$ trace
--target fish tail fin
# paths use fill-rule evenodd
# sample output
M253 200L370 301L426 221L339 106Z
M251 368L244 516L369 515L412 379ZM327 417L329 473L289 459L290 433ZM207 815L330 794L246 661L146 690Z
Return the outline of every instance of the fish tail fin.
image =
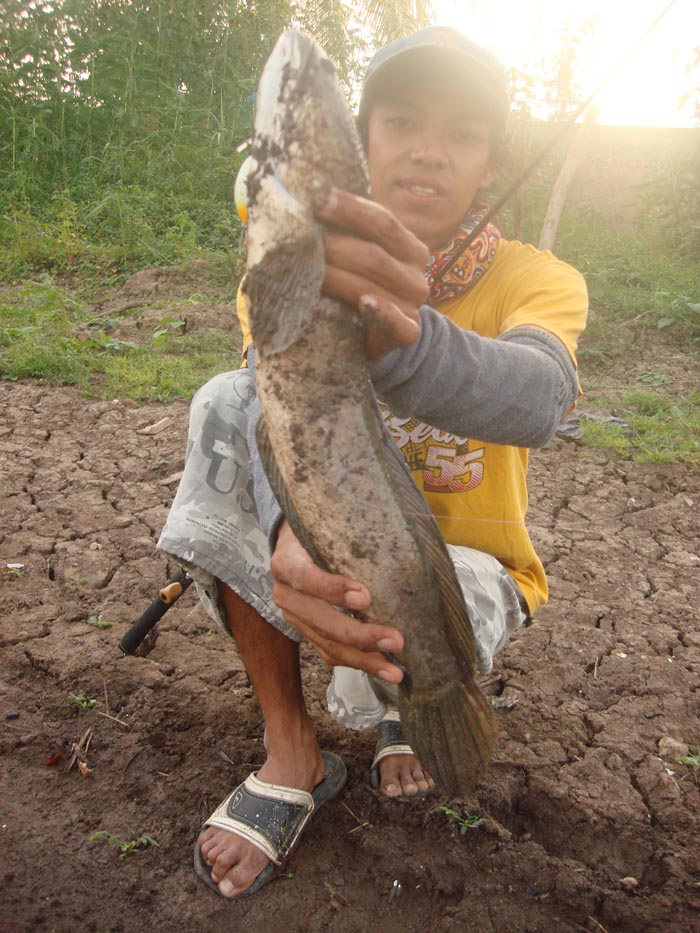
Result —
M437 699L424 704L415 694L408 702L400 702L401 719L407 738L421 762L441 788L453 796L464 795L474 786L487 767L492 756L497 736L496 720L490 702L473 679L454 683Z

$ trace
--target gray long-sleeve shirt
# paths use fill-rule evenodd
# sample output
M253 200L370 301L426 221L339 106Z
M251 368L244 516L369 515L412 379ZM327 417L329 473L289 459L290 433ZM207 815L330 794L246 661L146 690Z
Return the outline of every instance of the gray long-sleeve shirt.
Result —
M488 442L524 447L540 446L550 439L562 417L575 401L578 393L578 378L568 352L558 338L541 328L532 326L516 327L493 340L460 328L444 315L429 306L420 307L421 335L417 343L393 351L371 369L371 378L377 395L398 417L413 417L458 436L466 436ZM255 429L261 409L258 399L251 407L248 439L254 475L256 503L262 527L273 546L282 514L260 462L255 439ZM248 365L255 373L255 353L250 347Z

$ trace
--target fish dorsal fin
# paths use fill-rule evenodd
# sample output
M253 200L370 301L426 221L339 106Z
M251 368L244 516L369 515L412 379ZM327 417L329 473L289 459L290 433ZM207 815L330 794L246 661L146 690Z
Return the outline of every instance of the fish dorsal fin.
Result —
M268 429L262 416L256 425L256 438L259 455L268 480L282 511L292 530L304 548L318 566L324 569L329 569L318 552L299 516L292 500L288 493L270 443Z
M384 448L385 460L397 490L402 509L412 526L418 546L432 572L445 613L444 634L461 669L472 678L476 671L477 646L475 637L457 575L442 534L401 453L392 440L377 409L377 418Z

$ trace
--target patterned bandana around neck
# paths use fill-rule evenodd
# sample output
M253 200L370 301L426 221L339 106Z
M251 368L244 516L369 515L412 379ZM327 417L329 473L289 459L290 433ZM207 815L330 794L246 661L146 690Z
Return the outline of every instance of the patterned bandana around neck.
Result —
M495 255L501 236L499 229L489 222L484 229L448 270L443 277L438 278L439 273L450 263L464 241L485 215L488 209L485 204L476 204L460 223L457 233L445 247L431 254L426 268L426 279L430 289L429 298L430 303L437 302L460 295L474 287L487 271Z

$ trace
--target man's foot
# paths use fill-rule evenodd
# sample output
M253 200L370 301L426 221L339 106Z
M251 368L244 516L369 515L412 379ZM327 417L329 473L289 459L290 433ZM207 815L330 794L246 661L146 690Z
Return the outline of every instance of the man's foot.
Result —
M266 855L250 842L232 832L216 827L206 827L200 835L198 841L202 857L211 870L211 876L223 896L229 898L241 897L270 863ZM325 770L319 747L314 737L312 742L306 741L278 752L268 750L268 758L256 776L263 781L310 792L323 780Z
M390 797L408 797L426 793L435 786L433 779L422 767L419 761L406 741L401 724L398 709L389 708L377 728L377 743L374 760L370 772L371 784L383 794Z
M436 784L427 771L423 769L417 757L412 754L397 754L384 756L378 764L380 775L379 791L389 797L414 796L424 793L432 789Z

